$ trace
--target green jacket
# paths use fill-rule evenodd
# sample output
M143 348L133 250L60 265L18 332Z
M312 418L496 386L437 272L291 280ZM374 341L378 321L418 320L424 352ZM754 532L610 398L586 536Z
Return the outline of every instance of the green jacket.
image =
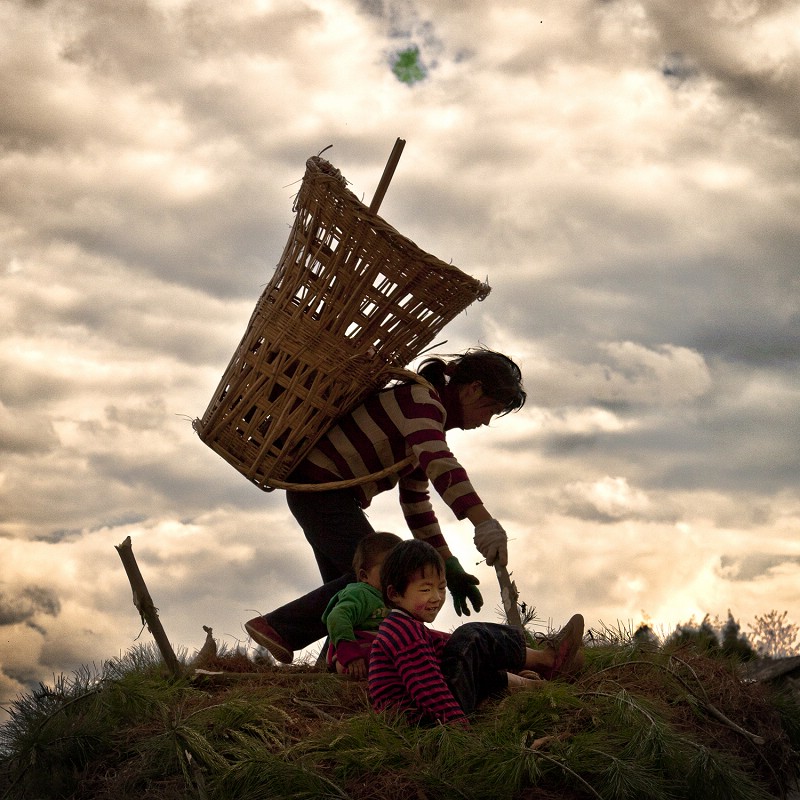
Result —
M384 603L381 593L369 584L364 582L354 582L347 585L332 598L322 616L322 621L326 624L331 644L335 647L340 641L356 641L355 630L376 632L380 624L389 612Z

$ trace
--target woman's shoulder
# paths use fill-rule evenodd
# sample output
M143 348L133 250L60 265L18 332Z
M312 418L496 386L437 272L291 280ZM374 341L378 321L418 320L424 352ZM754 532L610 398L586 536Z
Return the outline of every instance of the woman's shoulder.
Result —
M444 405L441 397L435 388L429 385L424 385L419 383L409 382L390 387L387 391L380 396L383 404L394 403L405 412L415 416L421 412L424 417L432 413L438 415L444 412Z

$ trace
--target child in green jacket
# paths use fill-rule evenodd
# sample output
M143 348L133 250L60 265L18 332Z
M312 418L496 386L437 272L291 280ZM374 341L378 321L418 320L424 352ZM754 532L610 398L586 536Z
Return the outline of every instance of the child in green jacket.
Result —
M329 640L327 658L329 668L357 679L367 679L370 647L380 624L388 613L383 597L380 579L380 571L387 554L403 540L397 535L386 532L374 532L366 535L358 544L353 561L353 568L357 581L348 584L331 599L322 617L327 627Z

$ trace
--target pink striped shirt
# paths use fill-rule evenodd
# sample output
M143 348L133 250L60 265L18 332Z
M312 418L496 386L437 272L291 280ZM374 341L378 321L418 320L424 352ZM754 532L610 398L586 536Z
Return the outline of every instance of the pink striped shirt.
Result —
M376 711L395 710L402 712L413 722L436 722L469 726L468 720L446 683L441 670L441 657L448 635L431 629L401 610L395 608L381 624L371 650L368 677L368 685L371 704Z
M399 485L400 504L408 526L415 538L424 539L438 549L446 547L430 498L429 485L433 487L459 520L465 518L469 509L483 503L470 483L467 473L450 451L445 436L447 412L438 393L419 384L403 384L374 394L334 426L315 446L293 476L295 480L318 483L363 477L399 463L408 456L413 456L414 463L388 476L353 488L361 508L368 508L374 496Z

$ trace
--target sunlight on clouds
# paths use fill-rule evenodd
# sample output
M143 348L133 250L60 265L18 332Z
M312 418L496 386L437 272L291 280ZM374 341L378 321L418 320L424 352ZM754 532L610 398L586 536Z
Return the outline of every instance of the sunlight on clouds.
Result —
M593 608L592 618L586 621L593 626L599 620L612 624L617 620L639 622L643 610L653 619L671 628L693 616L701 619L707 613L724 617L729 607L738 618L751 619L775 605L775 595L770 596L770 587L792 606L800 600L797 578L800 568L796 562L782 566L766 577L747 581L730 581L720 569L720 558L736 540L744 547L743 557L759 536L758 531L738 531L716 528L701 520L674 525L640 522L601 524L559 516L551 516L538 522L535 534L529 534L528 541L510 545L510 563L523 600L543 610L556 607L562 616L568 616L570 609Z
M139 530L133 529L132 538L141 539L143 552L156 557L162 562L180 562L190 552L200 552L207 549L216 550L218 546L217 532L200 521L189 523L173 519L149 520L147 526ZM253 557L254 551L252 543L230 542L225 546L225 560L231 562L244 561Z
M711 376L702 354L685 347L666 344L653 349L628 341L609 343L601 346L622 371L611 379L612 385L618 384L617 376L622 378L623 384L611 392L620 391L624 397L642 402L651 394L656 395L659 402L682 402L705 394L711 386Z
M578 435L589 435L597 433L613 433L629 430L637 425L633 420L624 420L614 413L606 409L597 407L575 408L563 407L556 410L537 408L532 409L527 413L521 412L531 419L533 431L537 434Z
M7 261L5 269L6 275L12 276L21 274L25 269L23 261L18 256L13 256Z
M564 499L571 504L587 504L602 515L611 518L625 518L635 515L646 515L652 506L646 492L632 488L625 477L613 477L607 476L592 483L580 481L570 483L564 486L562 492Z
M82 531L56 542L27 542L0 538L0 559L12 582L7 584L9 593L32 584L46 585L61 604L56 618L38 614L31 621L47 633L45 646L41 634L26 626L19 627L19 643L14 651L21 662L41 662L39 669L31 666L28 677L45 680L51 676L49 665L61 667L87 663L86 640L92 638L91 653L109 657L126 649L141 630L141 623L131 602L130 589L115 547L130 535L138 565L159 609L163 624L175 644L201 644L203 623L213 626L220 642L228 636L242 636L241 623L255 606L263 606L268 585L270 602L284 602L294 597L296 582L303 577L311 589L317 582L302 534L294 525L284 523L288 513L283 507L250 515L221 509L186 522L167 517L136 524ZM229 575L229 585L220 586L214 576ZM0 663L9 664L3 656L4 636L0 638ZM220 590L227 597L220 603Z
M578 397L591 407L582 412L583 418L614 425L612 414L602 419L591 406L593 402L628 402L657 407L688 402L707 393L712 385L711 373L702 353L687 347L669 344L650 347L631 341L600 342L595 345L596 349L607 357L606 362L576 363L557 353L549 352L544 344L518 339L518 334L497 317L487 317L483 322L493 349L509 354L520 366L531 403L549 407L560 406L574 406Z
M758 0L714 0L710 7L710 15L713 19L721 21L730 21L734 23L740 23L754 16L759 11L759 4Z
M778 78L785 78L796 72L798 53L800 53L800 8L795 4L788 4L777 12L759 19L749 28L747 37L740 40L742 44L741 54L753 68L761 70L768 66L774 68ZM791 69L794 61L795 70Z
M688 175L689 179L696 182L698 186L711 191L731 191L743 188L752 183L753 175L749 168L732 164L726 164L706 160L694 164Z
M167 198L183 201L195 199L216 189L220 184L220 178L213 174L212 170L194 158L188 159L163 150L147 151L139 149L124 157L118 167L123 172L128 171L133 181L139 186L149 178Z
M148 373L153 376L169 371L163 367L170 361L166 357L160 365L159 359L153 359L135 375L131 373L131 364L139 362L136 357L106 361L97 358L97 353L80 346L78 342L64 341L55 351L51 340L36 340L32 339L16 340L6 340L3 352L10 367L21 373L40 374L54 380L71 379L80 375L82 389L115 384L119 386L136 382L146 382ZM98 402L104 402L104 398L98 398Z
M482 435L480 443L470 433L463 437L466 447L479 451L483 448L500 449L516 443L529 442L534 448L536 440L549 436L573 436L592 435L600 433L617 433L635 428L638 423L629 419L623 419L611 411L598 407L562 407L551 409L533 405L537 400L533 398L518 412L493 420L490 426L491 433ZM460 433L448 434L455 442L455 437L461 438Z

